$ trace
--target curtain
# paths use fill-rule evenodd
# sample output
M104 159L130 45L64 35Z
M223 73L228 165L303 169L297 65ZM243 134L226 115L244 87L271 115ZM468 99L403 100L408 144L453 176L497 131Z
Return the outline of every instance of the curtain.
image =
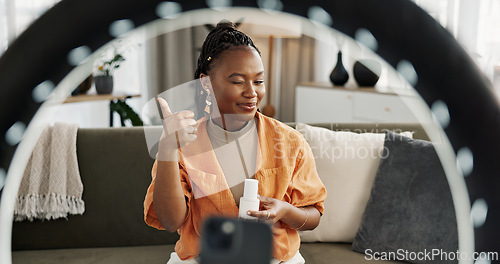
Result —
M148 95L150 99L156 96L156 95L174 87L193 80L198 58L202 43L209 31L202 26L186 28L167 33L148 40L146 41L147 57L148 87Z
M299 38L282 39L281 66L280 88L279 93L278 119L283 122L291 122L295 121L295 87L302 82L309 82L314 81L315 65L315 39L308 36L303 35Z
M195 26L181 29L156 36L146 41L146 70L147 88L142 90L142 95L149 100L159 95L167 100L172 111L189 110L196 111L196 106L194 101L195 95L195 87L189 84L194 80L194 74L202 44L209 31L203 26ZM161 124L161 122L155 114L150 114L149 120L152 125Z

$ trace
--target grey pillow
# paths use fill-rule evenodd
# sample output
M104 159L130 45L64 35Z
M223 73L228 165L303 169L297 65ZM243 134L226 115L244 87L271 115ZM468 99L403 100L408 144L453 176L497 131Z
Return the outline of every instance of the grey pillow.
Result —
M457 263L456 254L458 247L458 236L455 212L448 183L440 161L431 142L411 139L388 131L385 138L383 155L376 176L369 201L365 210L360 227L352 245L352 250L366 254L365 259L373 259L378 258L400 260L416 263Z

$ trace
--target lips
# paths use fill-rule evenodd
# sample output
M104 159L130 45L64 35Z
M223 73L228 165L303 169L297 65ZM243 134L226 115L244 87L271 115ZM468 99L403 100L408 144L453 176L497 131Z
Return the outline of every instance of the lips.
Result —
M246 111L253 111L256 107L256 103L240 103L238 104L237 104L240 108Z

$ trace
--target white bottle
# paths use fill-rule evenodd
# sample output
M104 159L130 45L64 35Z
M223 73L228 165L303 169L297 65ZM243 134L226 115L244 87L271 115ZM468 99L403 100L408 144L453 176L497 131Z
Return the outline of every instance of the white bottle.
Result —
M260 202L257 197L258 191L258 180L252 179L245 179L243 197L240 198L239 209L239 218L246 219L256 219L255 217L247 215L247 211L250 210L255 211L259 211L259 206Z

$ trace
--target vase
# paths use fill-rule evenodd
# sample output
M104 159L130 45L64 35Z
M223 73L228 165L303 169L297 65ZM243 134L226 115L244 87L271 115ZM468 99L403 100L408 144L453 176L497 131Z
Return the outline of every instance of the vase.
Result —
M337 55L337 63L330 75L330 79L333 84L335 85L342 86L348 81L349 77L349 75L343 64L342 59L342 53L340 50Z
M91 88L93 80L93 76L91 75L89 75L82 83L78 85L78 87L70 94L73 96L75 96L81 94L85 94Z
M108 94L112 93L113 89L113 76L95 76L94 79L95 86L96 88L97 94Z
M381 72L381 66L380 62L376 60L367 59L363 59L355 62L353 69L353 74L358 86L363 87L372 87L378 82Z

